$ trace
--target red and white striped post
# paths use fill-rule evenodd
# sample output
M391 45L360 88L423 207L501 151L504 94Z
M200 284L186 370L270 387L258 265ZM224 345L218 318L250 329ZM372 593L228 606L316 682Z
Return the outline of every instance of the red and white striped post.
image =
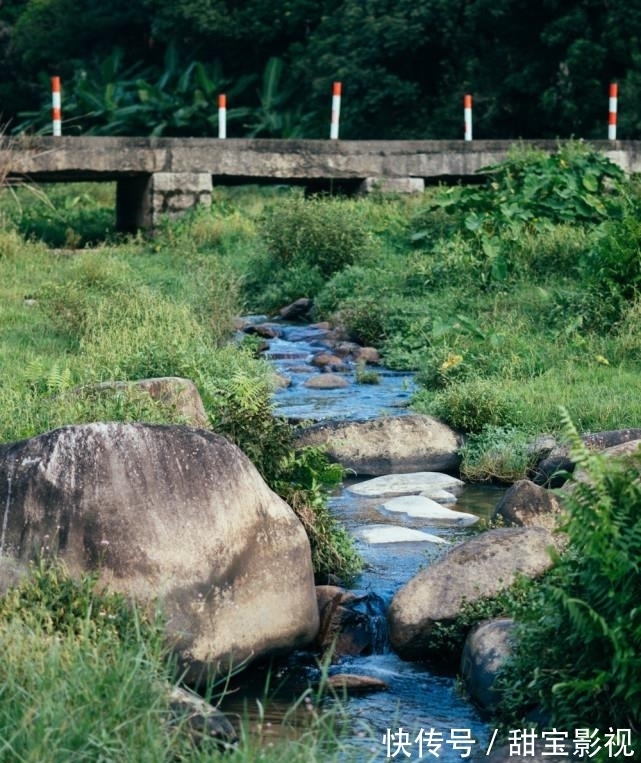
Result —
M608 140L616 140L617 120L618 96L618 83L611 83L609 87L609 104L608 127Z
M227 130L226 129L227 109L226 100L226 94L219 94L218 99L218 137L221 139L225 139Z
M472 98L471 94L464 94L464 141L472 141Z
M52 118L53 136L61 136L61 98L60 77L58 76L51 77L52 99Z
M342 86L341 82L334 82L333 84L331 116L330 133L330 139L338 139L339 135L339 125L340 111Z

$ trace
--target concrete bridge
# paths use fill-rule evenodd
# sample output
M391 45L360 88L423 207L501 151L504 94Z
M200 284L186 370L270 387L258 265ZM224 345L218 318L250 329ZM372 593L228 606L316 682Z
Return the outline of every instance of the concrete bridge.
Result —
M5 176L10 183L20 180L35 182L116 181L116 228L123 231L154 227L160 216L177 214L197 204L211 204L212 188L217 185L266 183L303 185L312 190L341 190L352 192L377 187L384 191L409 192L423 191L426 183L470 181L484 168L504 160L510 149L516 145L554 152L559 148L559 141L369 141L165 138L87 137L26 137L6 140L0 147L0 179ZM641 141L593 141L589 144L628 172L641 172Z

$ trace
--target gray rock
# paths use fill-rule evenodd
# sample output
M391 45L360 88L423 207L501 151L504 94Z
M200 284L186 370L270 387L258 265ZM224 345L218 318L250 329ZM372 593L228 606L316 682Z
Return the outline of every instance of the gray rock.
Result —
M446 425L431 417L418 414L400 416L388 416L366 421L336 421L319 424L300 431L297 435L298 445L325 445L330 458L359 474L376 476L417 471L456 471L460 463L458 452L461 442L460 437Z
M562 515L562 508L559 499L550 491L528 480L519 480L510 487L503 496L496 509L496 514L502 517L510 524L523 527L543 527L551 532L555 531L558 522Z
M169 702L172 713L172 722L187 730L192 740L197 746L201 746L206 741L214 741L217 748L224 750L230 750L236 747L238 740L237 732L223 712L213 706L198 695L179 686L173 686L169 691Z
M103 584L134 597L142 606L160 603L166 618L167 638L187 668L187 680L196 681L207 673L225 672L243 662L302 646L313 639L319 625L309 544L305 531L290 507L270 490L252 464L238 448L214 433L189 427L110 423L67 427L0 448L0 503L3 513L0 555L27 562L47 543L54 546L73 576L97 568Z
M297 320L306 317L311 311L313 307L313 300L309 298L304 297L296 300L288 305L281 308L279 312L280 316L283 320Z
M471 698L483 711L494 711L500 699L500 694L494 687L495 680L500 669L511 653L510 639L514 628L514 621L510 618L499 618L481 623L470 631L466 639L462 653L460 670L462 679L467 692Z
M304 387L315 389L327 389L325 390L345 388L349 386L349 382L343 377L333 373L323 373L312 376L304 382Z
M369 346L359 347L354 353L354 357L357 362L361 362L370 365L378 365L381 361L380 353L376 348Z
M636 457L635 463L641 468L641 439L623 442L609 447L600 452L605 457L611 459L616 459ZM576 483L587 481L589 476L582 470L576 470L572 476L572 482L565 486L563 492L566 495L572 491Z
M570 456L570 447L566 444L560 444L547 452L545 456L537 464L533 470L532 479L536 484L552 487L560 487L566 481L566 477L558 472L572 473L576 465ZM617 430L611 430L595 433L589 433L582 435L582 440L591 450L604 451L621 444L641 440L641 428L628 428Z
M394 595L388 611L390 643L402 658L413 660L439 661L439 654L430 652L430 634L436 623L452 623L465 603L496 595L510 586L519 574L531 577L537 577L552 565L548 549L552 543L552 534L541 528L505 528L486 532L460 544L431 565L423 569Z

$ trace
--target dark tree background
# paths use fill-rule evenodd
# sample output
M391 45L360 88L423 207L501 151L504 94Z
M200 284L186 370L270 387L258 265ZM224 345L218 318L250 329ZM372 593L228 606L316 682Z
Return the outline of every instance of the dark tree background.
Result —
M10 129L43 129L48 119L48 77L58 73L63 79L63 117L70 117L75 131L129 134L215 134L215 91L223 88L230 93L232 135L328 137L331 82L342 80L341 138L462 138L462 98L467 91L474 96L474 136L480 138L607 137L608 83L619 82L619 138L635 138L641 124L641 1L551 0L315 0L5 0L0 0L0 113Z

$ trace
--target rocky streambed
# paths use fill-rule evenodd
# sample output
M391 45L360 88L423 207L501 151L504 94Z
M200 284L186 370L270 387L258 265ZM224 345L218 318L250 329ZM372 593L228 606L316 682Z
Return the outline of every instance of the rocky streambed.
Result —
M451 740L460 734L475 741L469 749L486 751L492 732L480 712L461 692L454 672L439 671L415 660L403 659L391 644L388 611L394 596L422 569L428 568L449 550L477 535L504 492L503 488L466 486L457 477L459 436L436 420L414 414L407 408L415 385L411 374L397 373L381 366L376 352L333 337L328 327L258 321L250 325L267 340L263 356L273 364L281 382L273 398L277 414L308 425L299 434L299 444L324 444L330 456L350 469L350 475L329 501L332 512L352 534L366 566L350 591L333 585L317 587L321 621L318 649L333 648L327 675L349 686L341 697L350 725L348 747L357 756L384 760L392 755L400 734L407 733L411 743L403 748L413 760L427 753L420 743L423 732L440 736L439 759L446 761L461 760L462 751ZM283 676L300 671L313 683L316 678L313 663L292 661L280 667ZM269 720L273 734L288 709L287 701L275 694ZM242 711L251 713L251 700ZM260 722L264 734L264 714Z

